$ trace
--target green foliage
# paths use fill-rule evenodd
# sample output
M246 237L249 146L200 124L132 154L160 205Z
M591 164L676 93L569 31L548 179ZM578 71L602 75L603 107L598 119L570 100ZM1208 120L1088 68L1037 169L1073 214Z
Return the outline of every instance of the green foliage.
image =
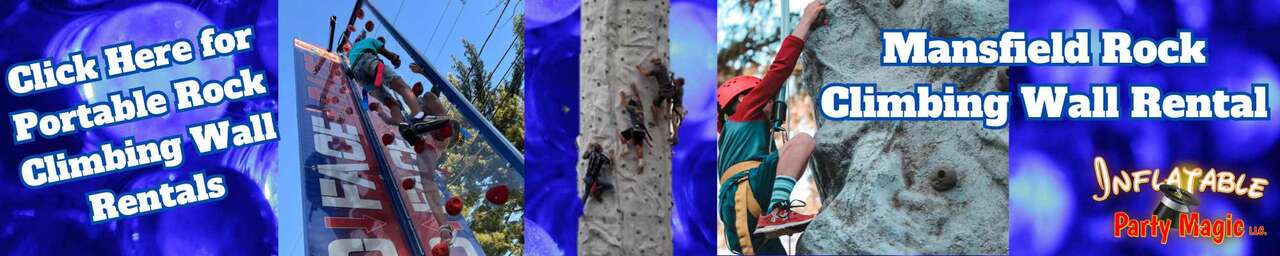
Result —
M459 196L463 200L464 214L469 222L479 244L487 255L523 255L524 235L523 213L524 199L523 177L513 171L485 140L479 137L473 127L464 127L472 136L454 142L441 166L450 171L447 186L451 194ZM518 14L513 17L516 41L506 59L510 61L510 65L497 69L499 65L487 68L474 43L463 39L464 51L462 57L453 56L453 71L447 79L518 149L522 151L524 138L523 76L523 16ZM486 191L496 185L506 185L510 191L509 201L502 205L495 205L487 202L484 197ZM460 120L461 116L451 104L445 105L453 119ZM490 50L508 50L490 47Z

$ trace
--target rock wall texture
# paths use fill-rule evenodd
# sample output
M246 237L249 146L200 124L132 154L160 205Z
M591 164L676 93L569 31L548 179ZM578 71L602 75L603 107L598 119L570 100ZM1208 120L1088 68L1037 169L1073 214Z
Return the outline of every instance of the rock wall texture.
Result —
M580 157L588 148L589 143L600 143L614 163L612 170L604 171L604 178L615 186L613 191L604 193L600 203L593 200L585 202L583 214L579 222L577 251L581 255L671 255L673 251L671 239L671 148L665 128L670 120L655 119L650 109L658 88L656 82L638 73L635 66L655 56L669 63L668 18L669 2L656 0L583 0L581 7L582 27L580 65L580 134L576 141ZM630 126L631 122L623 110L626 102L619 102L619 91L629 95L640 94L644 108L646 124L652 137L652 144L643 149L643 154L619 141L619 133ZM578 180L586 175L586 161L578 161ZM580 196L585 189L579 181ZM634 92L631 83L635 83L639 92Z
M1004 254L1008 252L1008 129L992 130L982 128L980 122L921 122L917 121L851 122L822 120L816 135L816 177L825 206L800 239L799 253L942 254ZM800 77L805 89L816 95L820 86L834 82L876 82L878 91L909 91L917 83L932 83L936 91L945 83L956 83L959 90L984 92L1008 89L1006 68L982 67L927 68L919 67L880 67L879 60L882 46L879 31L883 28L925 28L937 37L988 37L996 35L1007 27L1007 2L996 0L933 1L911 0L858 1L829 0L826 12L827 24L810 33L802 62L806 67Z

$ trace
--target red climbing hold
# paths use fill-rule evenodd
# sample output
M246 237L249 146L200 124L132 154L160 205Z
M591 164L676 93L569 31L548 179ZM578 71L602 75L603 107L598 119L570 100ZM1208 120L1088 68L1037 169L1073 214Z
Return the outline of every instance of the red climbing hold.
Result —
M460 214L462 210L462 200L458 197L453 195L448 201L445 206L447 213L453 216L456 216Z
M431 250L431 254L434 256L446 256L450 255L448 245L447 246L445 242L440 242L433 246Z
M492 187L487 191L485 196L487 200L491 203L498 205L503 205L508 201L509 191L506 185L498 185L493 187Z
M384 134L381 138L382 141L384 145L389 145L393 143L395 138L393 135L389 134Z
M448 123L438 129L432 133L434 139L442 141L450 138L453 134L454 125L452 123Z
M334 120L337 118L335 113L333 111L329 109L325 109L323 112L324 118L327 120Z
M417 82L413 85L412 90L413 94L414 92L414 95L422 95L424 88L421 82Z
M371 31L374 29L374 25L373 21L367 21L365 24L365 30L367 31Z
M416 153L422 153L429 148L425 140L419 139L418 139L413 142L413 146Z
M414 188L416 184L415 180L411 178L407 178L403 180L401 185L404 190L410 190Z
M354 109L351 107L347 107L346 109L346 113L350 115L353 114L354 114Z

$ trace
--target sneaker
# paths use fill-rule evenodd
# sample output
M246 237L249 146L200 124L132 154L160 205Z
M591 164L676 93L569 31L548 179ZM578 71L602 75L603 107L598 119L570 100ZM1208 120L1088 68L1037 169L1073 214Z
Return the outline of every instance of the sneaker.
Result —
M808 215L795 212L791 210L792 208L803 207L807 204L799 200L794 200L785 204L778 204L773 207L772 211L760 216L757 221L757 227L753 234L758 235L763 235L767 238L772 238L784 235L794 234L803 230L813 220L813 215Z
M418 120L416 120L410 124L403 123L399 125L399 129L403 138L407 141L412 142L417 141L418 136L435 130L445 126L450 120L441 116L426 116Z

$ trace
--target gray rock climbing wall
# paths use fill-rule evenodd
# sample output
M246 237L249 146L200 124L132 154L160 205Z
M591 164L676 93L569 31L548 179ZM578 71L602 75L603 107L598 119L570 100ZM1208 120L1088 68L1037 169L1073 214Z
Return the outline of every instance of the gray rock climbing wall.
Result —
M591 143L600 143L614 163L614 168L604 173L604 179L613 183L616 189L604 194L602 202L590 201L585 203L583 215L579 221L578 252L583 255L672 255L670 221L672 205L670 172L671 168L671 148L668 142L668 134L660 127L666 127L669 121L656 119L650 110L658 88L656 82L640 75L634 66L652 57L668 60L668 1L646 0L583 0L581 7L582 27L580 65L580 132L577 142L580 157ZM646 123L652 137L652 146L645 147L642 158L635 148L622 144L619 140L619 133L630 126L630 120L622 110L625 103L619 101L619 91L629 95L640 94L645 110ZM585 177L586 161L578 161L578 179ZM633 92L630 83L636 83L639 92ZM580 196L584 188L579 181Z
M825 206L801 237L798 247L799 253L853 253L892 254L941 253L1004 254L1008 252L1008 129L994 130L984 129L979 122L852 122L822 120L816 136L816 177ZM984 67L956 68L879 67L881 44L880 28L925 28L938 37L988 37L996 35L1007 27L1007 2L991 0L941 1L907 0L857 1L828 0L826 13L829 23L810 34L802 63L807 66L801 75L802 84L816 96L819 86L834 82L878 82L877 91L909 91L915 83L931 82L938 91L943 83L956 83L962 91L988 91L1007 90L1006 68Z

